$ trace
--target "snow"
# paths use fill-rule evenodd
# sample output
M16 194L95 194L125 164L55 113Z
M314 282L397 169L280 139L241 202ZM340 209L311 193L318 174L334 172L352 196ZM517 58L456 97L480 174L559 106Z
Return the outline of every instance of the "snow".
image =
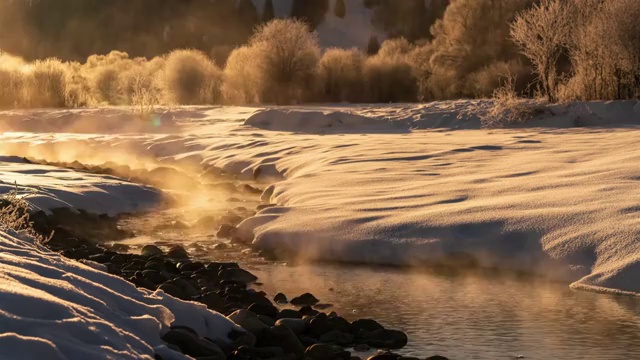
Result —
M92 162L99 163L116 158L125 163L169 164L186 168L214 166L233 173L245 180L258 180L266 190L262 197L278 206L265 209L240 224L240 236L257 247L280 251L303 260L324 260L363 263L418 266L452 259L473 259L478 265L523 271L563 281L578 289L626 293L640 293L638 265L640 261L640 221L637 216L640 207L637 135L640 118L638 102L597 102L554 105L543 115L516 129L485 130L475 116L458 116L471 106L486 105L486 101L454 101L423 104L369 105L325 105L276 108L194 107L158 110L162 117L174 119L176 131L169 134L6 133L2 135L2 154L45 157L51 160ZM13 131L24 131L17 122L13 124ZM99 110L80 110L87 116Z
M85 210L92 213L114 215L125 212L132 212L150 210L159 204L162 199L162 193L157 189L133 183L107 175L98 175L53 167L31 164L19 157L3 156L0 160L0 194L4 194L17 189L19 194L27 198L34 209L48 212L52 209L67 207Z
M159 291L154 293L136 289L134 285L114 276L62 257L43 248L22 234L0 232L0 344L0 359L154 359L155 352L167 359L188 359L183 355L166 348L160 337L172 324L192 327L199 335L225 342L230 331L239 328L220 314L209 311L201 304L182 302Z

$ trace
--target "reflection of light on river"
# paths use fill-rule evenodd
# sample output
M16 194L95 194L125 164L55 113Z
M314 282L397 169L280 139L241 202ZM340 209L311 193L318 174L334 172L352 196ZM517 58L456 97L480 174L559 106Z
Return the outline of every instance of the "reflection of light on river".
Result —
M508 359L521 353L528 359L618 359L640 358L640 299L619 297L571 291L566 285L503 276L414 274L390 269L378 269L321 265L297 267L273 266L254 268L269 295L284 291L289 297L310 291L323 302L335 304L334 310L350 319L371 317L380 320L384 325L408 331L411 343L404 353L409 355L420 356L438 353L457 359Z

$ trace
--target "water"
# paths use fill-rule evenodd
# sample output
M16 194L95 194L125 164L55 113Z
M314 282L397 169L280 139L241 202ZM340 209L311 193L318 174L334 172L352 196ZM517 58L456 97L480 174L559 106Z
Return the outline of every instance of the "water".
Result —
M233 247L223 251L213 251L212 246L219 242L212 234L178 230L157 232L124 241L135 251L146 243L155 242L160 245L180 243L186 246L194 257L208 261L237 261L257 275L262 284L259 288L265 291L272 297L279 291L292 297L309 291L324 303L333 304L332 310L349 319L374 318L387 327L402 330L408 334L410 342L400 353L421 358L437 354L446 356L452 360L480 359L497 360L518 358L544 360L591 360L640 359L640 298L614 296L573 291L566 284L554 283L522 276L479 273L410 272L399 269L332 265L326 264L291 266L260 260L242 248ZM152 228L151 223L167 223L177 217L174 212L154 214L125 223L126 227L135 230Z
M309 291L324 303L332 303L334 310L348 319L374 318L386 326L406 331L411 343L400 353L421 357L439 354L453 359L514 359L521 355L526 359L596 359L601 360L640 359L640 299L571 291L567 285L511 276L460 274L410 273L402 270L386 268L350 267L332 265L286 266L270 264L254 266L253 271L264 285L260 287L271 295L281 291L291 297Z

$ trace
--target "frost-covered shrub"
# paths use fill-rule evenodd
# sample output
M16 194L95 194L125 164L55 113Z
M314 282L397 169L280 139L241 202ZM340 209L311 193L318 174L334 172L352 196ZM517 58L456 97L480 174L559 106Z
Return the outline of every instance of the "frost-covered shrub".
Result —
M226 102L232 104L247 104L259 102L259 87L262 82L258 68L255 65L254 49L245 46L236 49L232 51L227 61L224 71L224 80L223 93Z
M364 83L363 68L366 55L357 49L343 49L333 48L326 51L320 61L318 69L323 99L329 101L340 102L344 101L351 102L363 101Z
M64 63L57 59L52 58L39 61L33 63L27 77L26 94L26 101L30 107L66 107L67 77L67 70Z
M167 58L164 70L163 78L161 83L167 102L174 104L190 105L203 104L215 104L221 102L222 73L212 60L203 53L195 50L176 50L169 54Z
M257 67L261 102L274 102L280 104L299 103L308 98L310 93L314 93L317 76L317 67L320 57L320 51L316 34L309 31L308 25L302 21L290 19L276 19L258 28L250 41L250 48Z
M400 59L396 60L375 56L367 59L364 65L364 74L367 97L370 102L412 102L417 100L417 80L411 66L407 61Z

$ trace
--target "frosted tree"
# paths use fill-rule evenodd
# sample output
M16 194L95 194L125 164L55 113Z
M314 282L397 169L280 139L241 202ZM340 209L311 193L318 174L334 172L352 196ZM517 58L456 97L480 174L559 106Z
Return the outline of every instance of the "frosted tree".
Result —
M522 53L531 60L543 90L549 101L553 102L557 101L557 63L570 40L573 27L570 7L566 1L556 0L542 0L540 3L518 14L512 23L510 33L513 40L519 47Z

